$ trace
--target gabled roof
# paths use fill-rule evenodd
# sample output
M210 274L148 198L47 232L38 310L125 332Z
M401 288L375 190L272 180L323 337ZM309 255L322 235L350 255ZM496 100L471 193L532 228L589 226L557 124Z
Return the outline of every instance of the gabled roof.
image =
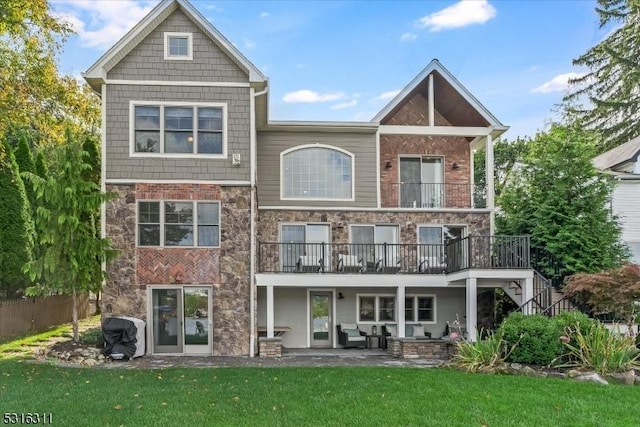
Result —
M213 43L229 56L239 67L247 73L250 82L266 82L267 78L228 40L202 15L186 0L163 0L146 16L91 66L83 76L95 90L99 83L106 79L107 72L130 52L150 33L174 11L179 8L211 39Z
M638 161L638 158L640 154L640 136L595 157L592 162L595 167L601 171L610 170L615 170L616 167L625 163Z
M372 120L372 122L381 122L404 102L410 94L420 87L431 73L435 72L439 75L487 122L489 126L503 127L502 123L490 112L436 59L433 59L417 76L394 97Z

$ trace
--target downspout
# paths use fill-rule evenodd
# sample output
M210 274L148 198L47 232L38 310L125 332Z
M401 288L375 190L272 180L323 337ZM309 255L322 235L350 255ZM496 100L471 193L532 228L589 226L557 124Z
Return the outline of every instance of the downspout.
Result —
M250 202L251 206L250 211L250 357L255 357L256 350L255 347L256 314L255 275L255 258L256 250L255 227L256 210L255 203L256 179L256 166L257 162L256 155L257 151L256 146L257 142L256 123L255 99L259 96L266 94L268 89L255 93L255 88L250 88Z

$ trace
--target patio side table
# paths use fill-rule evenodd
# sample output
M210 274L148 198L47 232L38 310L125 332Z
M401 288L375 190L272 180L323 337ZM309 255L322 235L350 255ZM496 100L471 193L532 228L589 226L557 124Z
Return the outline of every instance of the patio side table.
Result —
M377 334L375 335L371 334L366 336L366 341L367 349L372 349L372 339L376 339L377 341L376 342L377 344L375 348L381 348L382 342L382 336Z

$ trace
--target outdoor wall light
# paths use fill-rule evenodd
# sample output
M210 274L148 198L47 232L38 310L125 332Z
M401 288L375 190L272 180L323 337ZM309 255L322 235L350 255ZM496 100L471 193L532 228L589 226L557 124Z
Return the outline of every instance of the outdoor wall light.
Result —
M460 168L460 167L457 163L453 163L452 168L454 170L456 170Z
M343 298L344 300L344 296L341 291L340 293L339 291L338 295L338 299L342 300Z
M385 168L387 170L391 169L392 168L392 164L391 161L386 161Z

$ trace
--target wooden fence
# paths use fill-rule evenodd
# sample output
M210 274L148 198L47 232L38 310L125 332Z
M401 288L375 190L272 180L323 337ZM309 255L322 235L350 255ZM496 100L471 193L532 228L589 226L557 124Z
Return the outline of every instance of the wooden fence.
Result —
M7 300L0 300L0 339L23 334L41 332L50 327L72 322L73 304L71 295L57 295L55 296ZM78 318L82 319L89 315L89 294L80 294L78 298Z

